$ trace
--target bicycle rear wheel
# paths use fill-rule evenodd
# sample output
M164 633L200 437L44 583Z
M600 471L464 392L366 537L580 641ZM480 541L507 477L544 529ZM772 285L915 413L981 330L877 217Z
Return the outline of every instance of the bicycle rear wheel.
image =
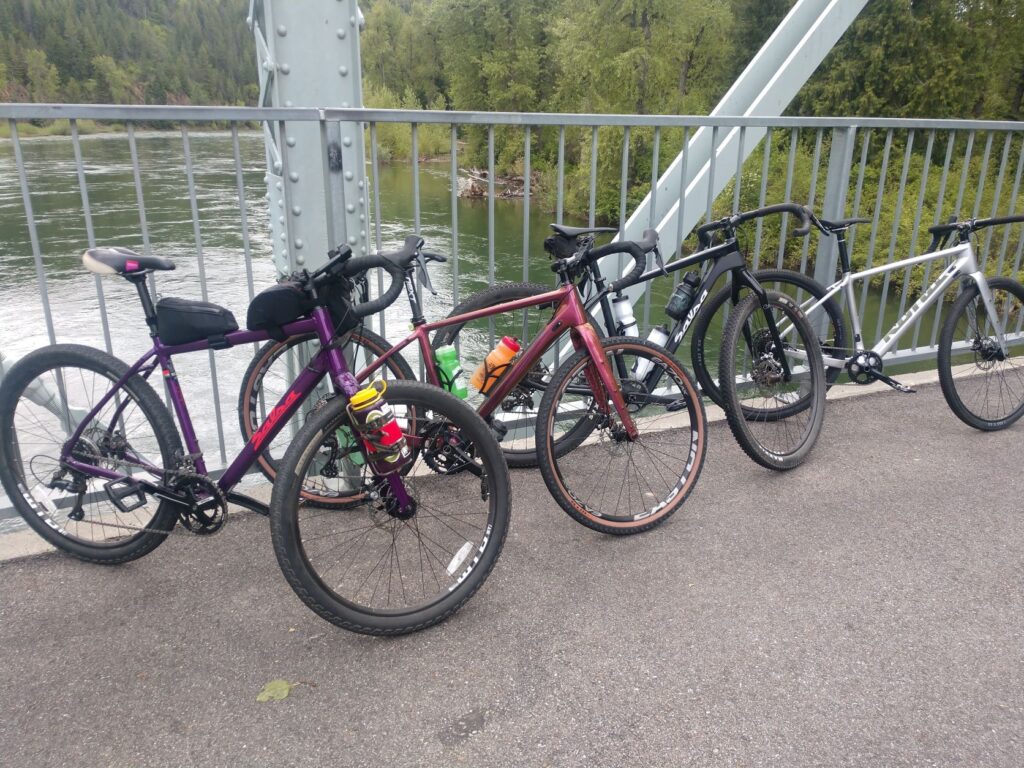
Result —
M102 351L78 345L55 345L28 354L11 368L0 387L0 479L8 498L30 527L50 544L85 561L108 564L123 563L145 555L161 543L176 524L177 512L173 504L148 497L138 507L125 512L114 505L104 489L110 480L63 466L59 456L78 425L128 371L126 364ZM160 483L182 453L180 438L171 417L153 388L138 375L127 380L121 390L88 423L70 454L80 462Z
M768 291L767 298L771 322L777 330L790 329L782 339L783 345L781 349L774 343L767 314L754 293L739 303L731 314L723 336L719 372L719 380L725 400L725 409L729 425L740 446L758 464L774 470L789 470L802 463L818 438L823 424L826 386L820 345L806 318L792 299L784 294ZM787 378L784 370L788 366L791 375Z
M997 337L976 283L965 288L954 303L943 325L939 343L938 366L941 388L949 406L962 421L979 430L990 431L1004 429L1018 420L1024 413L1024 285L1007 278L992 278L988 283L999 318L1004 328L1007 355L1000 351Z
M486 424L471 408L447 392L418 382L391 382L385 393L415 457L402 481L417 505L415 515L405 520L393 514L387 479L372 475L364 461L357 476L343 477L336 433L352 428L343 398L335 398L309 418L284 457L271 499L271 529L277 559L290 585L303 602L324 619L351 631L376 635L403 634L428 627L450 616L476 592L490 573L503 546L510 518L510 479L504 459ZM365 488L362 503L347 509L313 507L301 499L304 488L326 488L338 484ZM348 466L362 461L360 452Z
M555 372L539 408L537 443L542 476L554 499L575 521L601 532L619 535L638 533L660 524L680 508L700 476L706 448L706 426L704 409L698 390L679 362L662 347L633 337L612 337L601 342L613 376L622 390L640 436L630 441L605 392L595 397L594 386L604 389L588 350L581 349ZM582 417L592 424L592 434L575 451L561 456L554 448L564 427L572 429Z

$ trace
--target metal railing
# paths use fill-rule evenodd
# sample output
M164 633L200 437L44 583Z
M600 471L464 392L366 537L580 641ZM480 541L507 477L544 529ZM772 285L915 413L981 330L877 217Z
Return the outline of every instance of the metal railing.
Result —
M953 217L1004 215L1021 211L1021 179L1024 168L1024 124L1009 122L835 118L769 118L291 109L0 104L0 117L10 128L10 140L0 140L0 175L20 190L20 210L0 199L0 234L20 229L28 238L10 237L0 258L19 275L32 270L42 312L20 312L16 331L7 317L0 345L11 357L32 345L85 339L127 358L146 341L140 315L129 299L111 308L114 285L68 269L69 258L101 238L151 253L178 255L182 274L162 274L153 287L160 292L179 291L228 305L242 318L247 300L273 280L268 239L263 157L258 135L245 132L269 120L283 131L290 122L316 122L322 129L338 121L363 123L369 148L373 243L378 250L400 241L409 231L425 235L432 249L448 252L450 275L432 314L442 316L477 286L503 278L550 282L540 237L544 221L613 222L622 230L638 195L677 195L680 208L694 206L706 218L791 198L830 215L865 216L872 219L850 238L856 263L876 266L924 249L929 225ZM42 188L54 183L54 171L22 134L27 124L69 119L72 164L63 170L80 198L78 227L84 235L79 244L60 239L39 212ZM721 132L739 130L737 156L712 156L710 172L734 179L724 192L698 201L659 185L659 175L699 131ZM835 274L836 254L832 243L791 240L786 219L773 223L759 220L746 237L750 261L758 267L786 264L829 281ZM185 392L198 404L207 386L213 406L207 438L215 434L220 462L241 444L234 421L236 378L227 381L211 351L203 369L183 372ZM104 188L102 203L92 192L107 169L84 152L79 122L92 119L124 131L106 140L127 148L131 183ZM929 281L929 267L862 288L861 306L882 308L864 322L867 335L882 336L886 317L902 315L918 284ZM146 190L158 164L161 178L180 174L189 226L171 230L161 222L156 238ZM984 232L979 243L980 259L990 273L1019 274L1024 240L1016 227ZM907 362L934 355L941 311L926 316L902 342L895 356ZM673 283L649 283L636 312L643 331L660 320L660 302ZM476 203L458 198L460 170L479 161L486 173L484 198ZM512 156L522 181L522 195L512 202L498 198L496 175ZM56 309L51 293L57 283L81 299L88 288L88 316ZM136 212L119 232L97 231L96 219L112 208ZM680 214L675 232L661 231L663 252L679 254L689 247ZM755 128L769 131L758 150L744 160L744 132ZM449 155L439 161L420 157L425 133ZM388 136L408 136L409 160L397 163ZM404 315L397 306L376 320L382 336ZM242 370L252 350L236 351L234 368ZM389 173L406 179L396 189L383 189ZM196 151L213 141L211 128L220 143L197 160ZM173 162L157 160L158 148L173 155ZM208 208L212 199L221 210L214 222ZM218 463L210 444L203 442L212 466ZM166 129L156 136L142 133L142 127ZM433 185L424 207L424 183Z

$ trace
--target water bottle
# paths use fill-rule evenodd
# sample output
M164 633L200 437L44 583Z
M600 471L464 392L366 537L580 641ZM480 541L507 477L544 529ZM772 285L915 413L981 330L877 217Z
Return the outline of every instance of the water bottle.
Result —
M632 370L635 379L641 381L647 376L653 366L653 361L648 358L638 358L634 364ZM660 325L653 327L648 336L648 341L652 342L662 347L668 341L669 333L665 325Z
M382 380L375 380L371 384L352 395L347 406L353 428L358 434L366 451L368 462L374 473L378 475L387 475L401 470L411 459L411 453L391 407L384 398L386 383Z
M686 316L691 305L695 291L700 282L700 275L695 272L688 272L673 291L665 308L666 315L677 321L682 321Z
M633 311L631 302L628 297L622 295L618 295L611 300L614 314L618 323L618 335L637 337L639 336L636 320Z
M434 354L443 387L461 399L467 399L468 391L463 378L463 370L458 357L458 353L454 345L445 345L437 349Z
M514 337L505 336L477 368L470 379L470 385L485 395L507 369L511 360L520 350L520 345Z

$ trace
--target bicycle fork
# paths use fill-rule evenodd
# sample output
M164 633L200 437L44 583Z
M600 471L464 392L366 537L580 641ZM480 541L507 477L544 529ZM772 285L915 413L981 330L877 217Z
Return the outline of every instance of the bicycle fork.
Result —
M587 321L572 327L570 334L575 349L585 348L593 364L585 367L584 372L589 387L594 394L595 403L602 414L610 416L612 407L617 414L624 430L627 439L632 442L638 438L639 433L628 409L622 389L617 383L602 347L600 340L592 326Z

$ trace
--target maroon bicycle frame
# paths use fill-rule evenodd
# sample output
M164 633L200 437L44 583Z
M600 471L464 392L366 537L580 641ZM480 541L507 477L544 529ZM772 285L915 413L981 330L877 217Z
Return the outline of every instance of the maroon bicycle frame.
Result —
M423 361L433 361L433 353L430 343L430 334L437 329L478 319L546 304L557 304L552 318L536 337L491 388L477 412L487 421L507 395L515 388L542 356L568 328L574 349L587 349L598 375L589 366L585 372L591 391L605 396L595 396L596 406L604 413L609 413L609 400L619 416L630 440L636 439L638 433L628 410L622 393L602 352L600 339L588 320L584 306L574 285L567 284L549 292L418 325L405 337L355 376L361 381L371 377L392 356L414 342L418 342ZM429 363L424 366L428 380L437 387L442 385L435 366Z

